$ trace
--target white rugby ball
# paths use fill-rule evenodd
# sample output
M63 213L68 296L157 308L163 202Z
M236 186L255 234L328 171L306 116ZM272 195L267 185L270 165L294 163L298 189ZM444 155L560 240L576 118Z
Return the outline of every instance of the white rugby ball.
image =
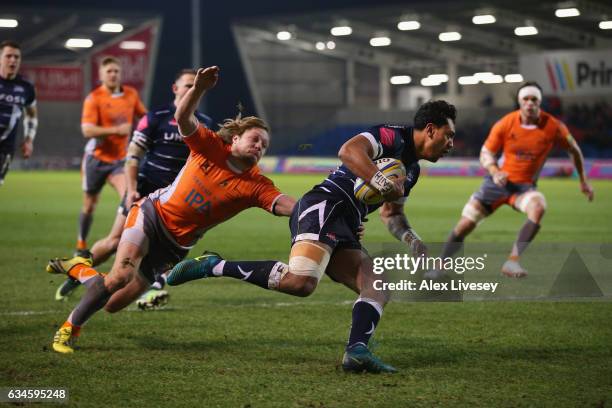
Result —
M365 204L372 205L381 203L384 199L380 193L361 178L356 178L354 186L354 194L357 199ZM391 179L406 176L406 171L405 167L401 161L393 158L381 158L374 162L380 171L387 177Z

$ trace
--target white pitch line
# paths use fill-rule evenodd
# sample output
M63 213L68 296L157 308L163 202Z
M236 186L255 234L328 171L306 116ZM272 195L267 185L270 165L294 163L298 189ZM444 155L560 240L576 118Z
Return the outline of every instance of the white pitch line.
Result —
M345 301L338 302L322 301L287 302L265 303L253 303L245 304L223 305L222 308L244 308L261 307L265 308L286 307L298 306L319 305L332 305L339 306L352 304L354 301ZM22 311L18 311L0 312L0 316L23 316L44 315L61 313L61 310L26 310ZM188 308L173 306L160 308L158 311L187 310L196 310L196 308ZM122 310L128 312L144 312L139 309L134 307L129 307L129 308Z

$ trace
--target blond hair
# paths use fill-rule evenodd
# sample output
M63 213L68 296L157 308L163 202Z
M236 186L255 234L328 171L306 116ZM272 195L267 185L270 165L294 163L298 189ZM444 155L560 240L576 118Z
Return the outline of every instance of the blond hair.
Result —
M117 58L113 56L105 56L101 61L100 63L100 67L104 67L109 64L115 64L119 66L121 66L120 60Z
M258 128L269 131L267 124L260 118L253 116L248 116L243 119L239 113L235 119L225 119L223 124L219 124L220 128L217 133L226 144L231 144L233 136L241 136L246 131L252 128Z

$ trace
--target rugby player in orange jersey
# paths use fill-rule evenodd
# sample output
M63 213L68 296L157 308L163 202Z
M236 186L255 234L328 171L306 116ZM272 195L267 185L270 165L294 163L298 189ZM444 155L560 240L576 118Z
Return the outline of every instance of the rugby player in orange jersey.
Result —
M91 92L84 101L81 122L82 135L88 140L86 145L81 167L83 196L83 203L79 218L79 227L76 248L77 255L88 254L86 241L93 219L93 215L102 189L107 181L122 198L126 190L126 183L124 173L124 161L126 154L133 121L145 115L147 111L140 99L137 90L132 87L121 84L121 68L119 60L113 57L106 57L100 62L99 77L102 84Z
M77 257L68 260L52 259L46 270L51 273L64 273L86 285L86 292L61 328L56 333L52 346L57 353L73 353L72 344L79 334L81 326L95 313L103 307L110 312L121 310L148 289L157 274L163 273L185 257L189 250L207 230L250 207L259 207L277 215L290 216L296 200L281 193L269 179L260 174L257 164L270 144L267 125L258 117L249 117L226 121L217 133L205 128L194 116L195 110L205 92L217 83L219 68L215 66L198 70L192 87L178 103L175 115L180 132L191 152L185 165L172 184L151 194L132 207L128 215L111 272L105 276L94 270L89 259Z
M518 278L527 276L527 271L519 264L519 258L540 229L540 224L546 210L547 205L544 195L536 189L537 179L551 149L556 145L566 149L572 158L580 179L580 189L589 201L593 200L594 192L586 178L581 150L565 125L553 116L541 110L542 92L538 84L534 82L526 82L520 86L517 95L519 109L506 115L494 125L481 150L480 161L489 174L485 178L479 190L473 194L463 209L461 218L451 233L443 249L442 258L449 257L460 248L465 237L475 229L478 224L502 205L506 204L517 210L526 214L527 220L520 230L509 257L502 267L502 272L505 276ZM496 156L500 151L503 153L504 163L499 167ZM440 275L440 271L432 271L425 276L434 278Z

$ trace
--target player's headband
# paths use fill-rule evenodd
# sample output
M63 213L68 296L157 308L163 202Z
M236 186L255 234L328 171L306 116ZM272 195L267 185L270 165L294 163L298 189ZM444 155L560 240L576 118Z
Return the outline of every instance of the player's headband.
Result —
M518 100L519 102L523 100L526 96L535 96L538 100L542 101L542 93L537 87L529 85L531 86L526 86L520 89L518 93Z

